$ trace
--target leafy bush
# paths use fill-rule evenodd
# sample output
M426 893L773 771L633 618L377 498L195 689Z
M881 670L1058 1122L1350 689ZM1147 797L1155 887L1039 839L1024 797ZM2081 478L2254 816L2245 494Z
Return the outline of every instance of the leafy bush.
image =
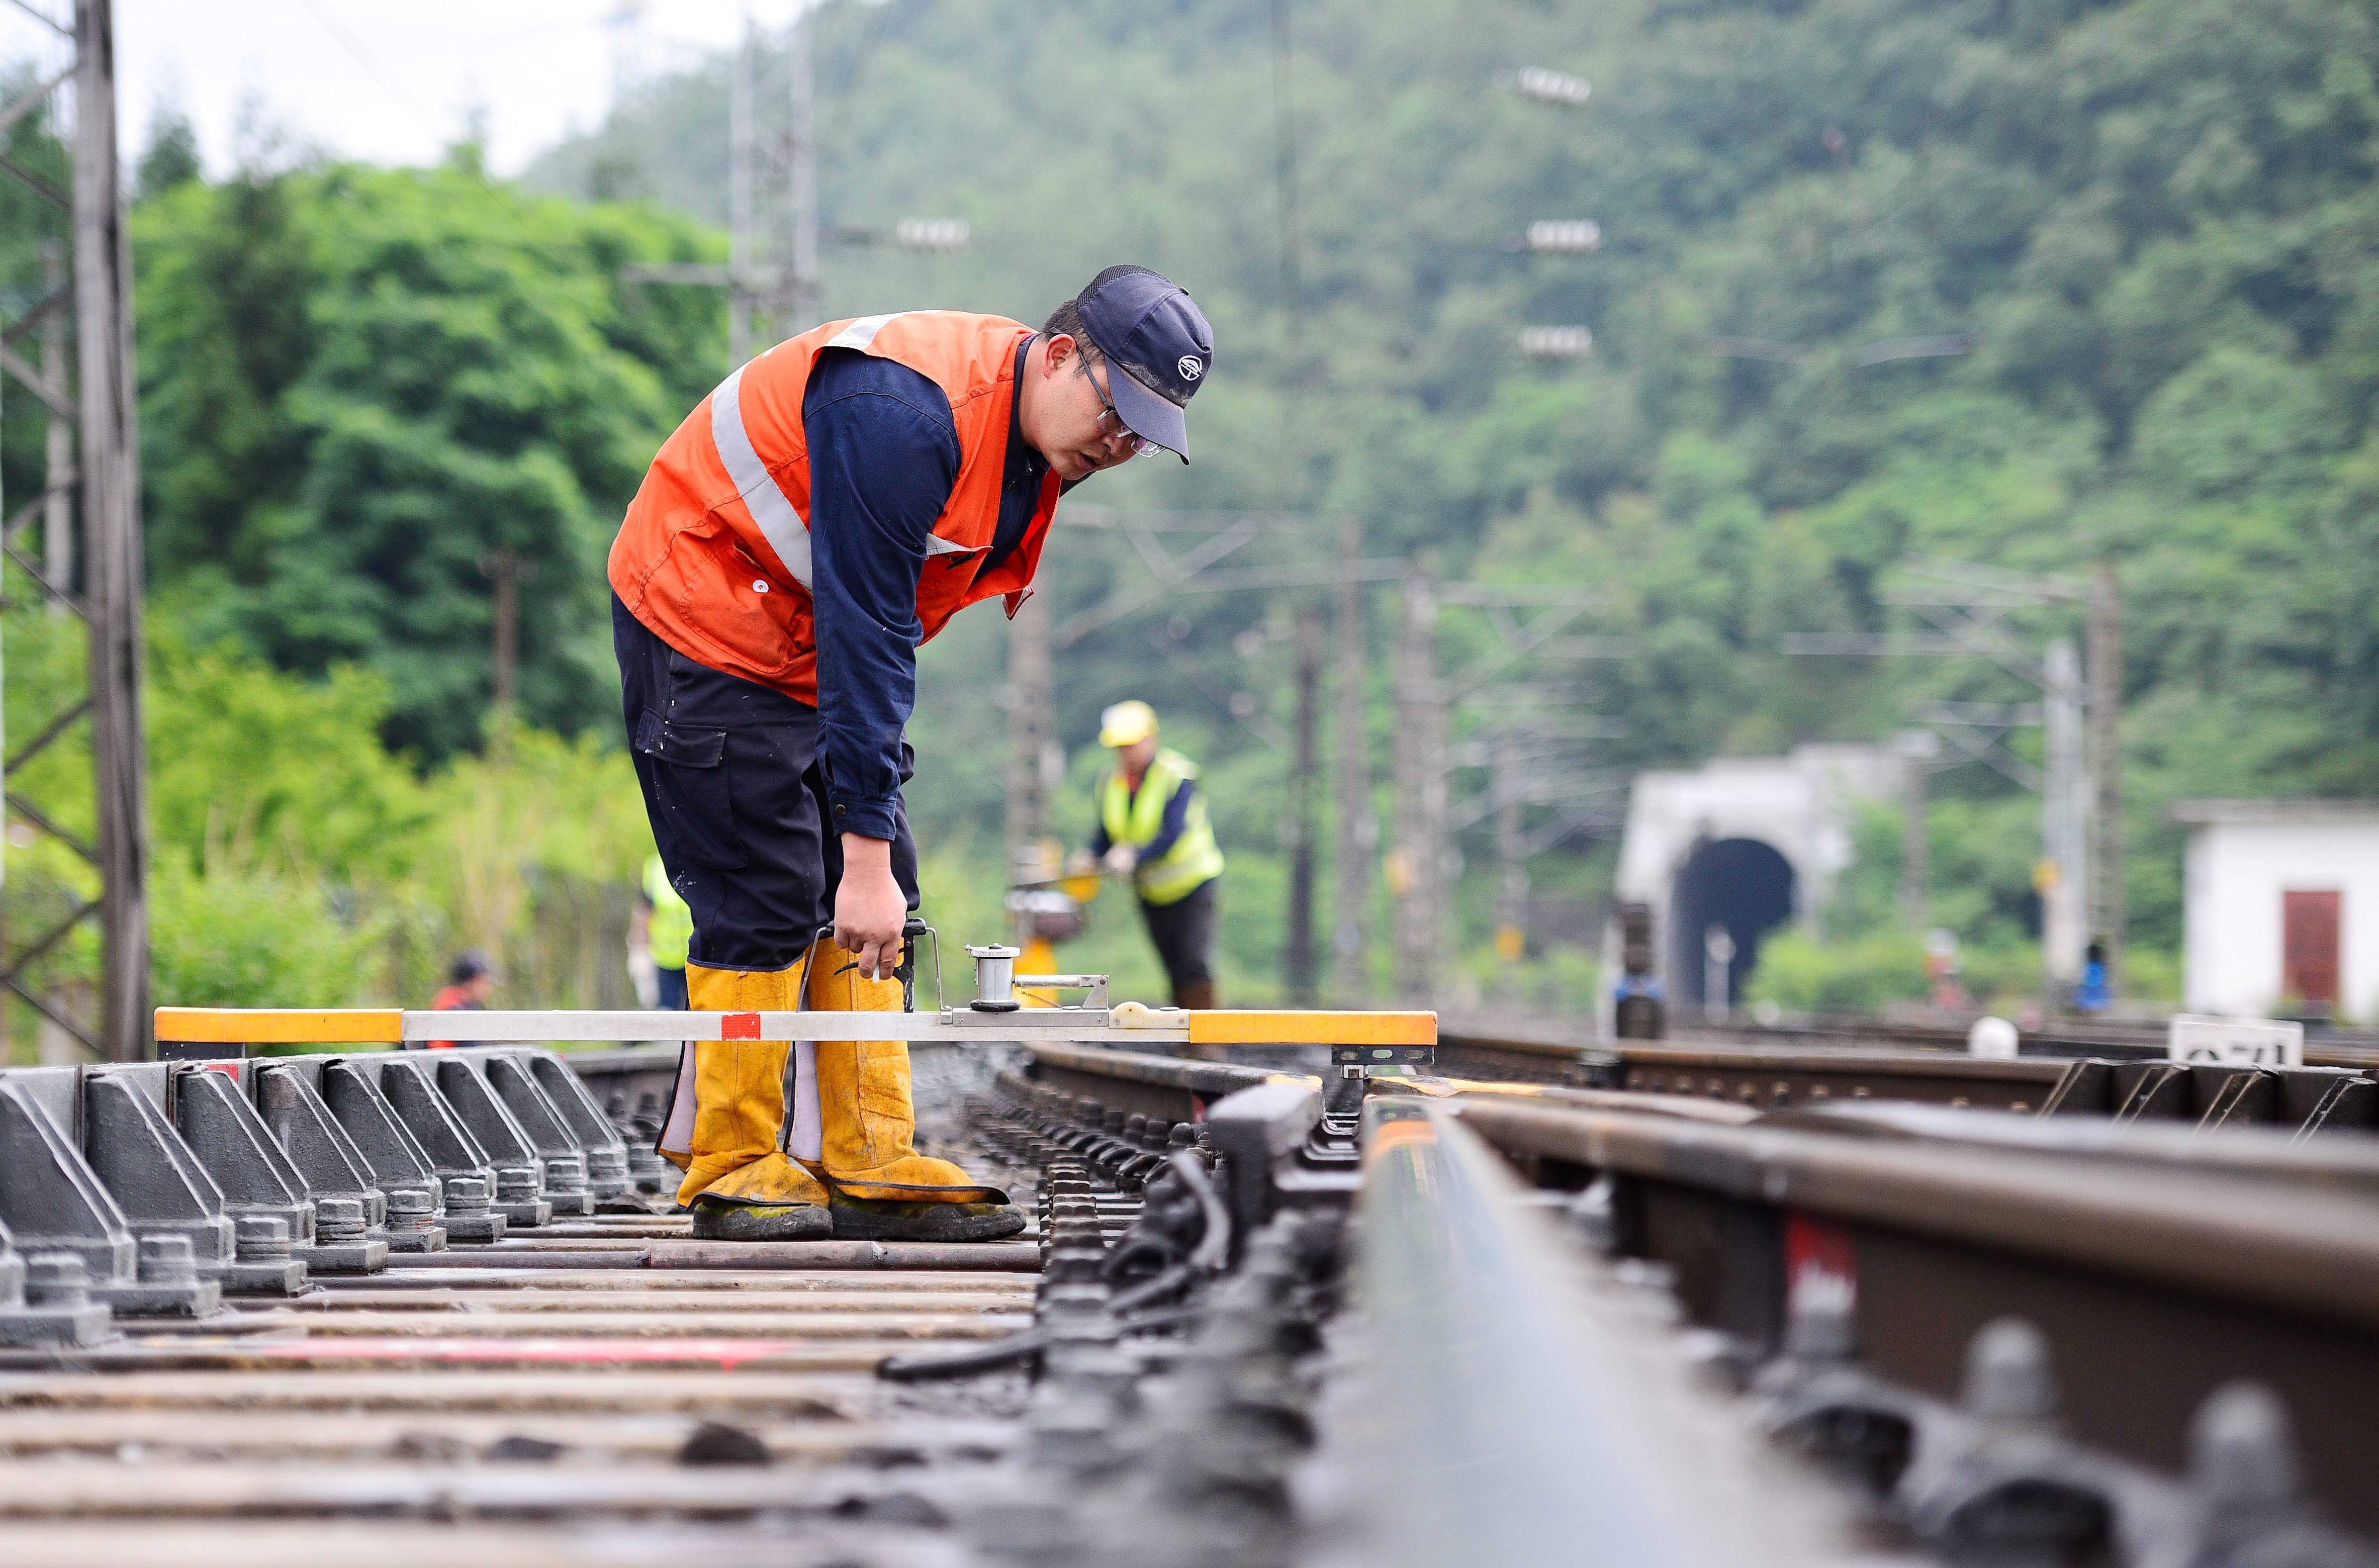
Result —
M344 1006L379 995L387 921L343 914L326 886L316 876L221 868L202 876L175 856L158 861L151 887L152 982L158 1005L314 1007Z
M1746 1001L1771 1003L1796 1013L1874 1013L1889 1002L1921 1001L1929 995L1923 940L1905 929L1886 929L1839 943L1824 944L1797 930L1771 934L1760 947L1758 962L1745 988Z

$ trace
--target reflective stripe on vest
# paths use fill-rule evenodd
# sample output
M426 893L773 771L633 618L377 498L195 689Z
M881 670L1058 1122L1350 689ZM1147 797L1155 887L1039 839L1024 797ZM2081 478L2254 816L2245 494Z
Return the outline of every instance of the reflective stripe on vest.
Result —
M813 580L809 528L759 457L743 422L739 391L747 366L736 369L716 389L711 401L711 431L721 462L762 533L793 579L808 589Z
M1120 769L1109 774L1101 793L1102 822L1111 841L1141 848L1153 841L1162 830L1165 810L1178 789L1201 777L1198 767L1177 753L1162 749L1152 761L1136 794L1129 790ZM1181 833L1163 858L1141 862L1134 874L1136 890L1144 902L1159 905L1176 902L1221 873L1226 863L1214 836L1206 802L1202 794L1191 796Z

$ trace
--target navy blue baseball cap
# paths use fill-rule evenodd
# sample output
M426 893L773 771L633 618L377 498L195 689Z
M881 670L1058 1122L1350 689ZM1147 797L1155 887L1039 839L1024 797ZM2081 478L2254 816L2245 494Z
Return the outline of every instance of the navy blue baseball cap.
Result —
M1186 407L1212 364L1212 328L1188 293L1156 271L1141 266L1118 265L1101 272L1075 301L1087 335L1110 366L1109 393L1120 416L1135 436L1176 452L1187 464Z

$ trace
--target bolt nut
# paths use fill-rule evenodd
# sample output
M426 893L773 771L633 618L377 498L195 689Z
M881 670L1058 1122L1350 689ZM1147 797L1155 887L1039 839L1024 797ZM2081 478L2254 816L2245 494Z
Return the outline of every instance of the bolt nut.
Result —
M188 1236L175 1235L141 1236L138 1241L138 1278L142 1284L170 1285L194 1282L198 1276L194 1250Z
M1103 1259L1099 1254L1070 1248L1064 1252L1053 1254L1044 1264L1043 1278L1050 1285L1094 1282L1102 1277Z
M236 1256L239 1261L274 1261L287 1259L291 1254L290 1226L286 1219L276 1215L243 1214L235 1217Z
M418 1232L434 1228L435 1211L431 1196L428 1191L416 1188L396 1188L388 1192L388 1226L393 1231Z
M559 1193L577 1193L586 1190L587 1183L586 1164L582 1156L576 1154L548 1155L543 1159L546 1189Z
M64 1309L83 1306L89 1301L90 1277L83 1258L72 1253L42 1253L30 1255L26 1261L25 1293L29 1305Z
M490 1200L489 1183L486 1177L476 1176L456 1176L444 1178L443 1185L446 1208L451 1214L478 1214L488 1212Z
M2021 1319L2002 1318L1985 1325L1969 1343L1962 1398L1967 1409L1986 1421L2022 1424L2042 1423L2055 1418L2059 1397L2047 1339L2036 1327Z
M322 1242L338 1242L361 1240L367 1232L363 1200L357 1198L326 1197L316 1200L316 1239Z
M539 1173L535 1166L499 1167L496 1173L496 1201L507 1203L527 1203L537 1200L539 1189Z

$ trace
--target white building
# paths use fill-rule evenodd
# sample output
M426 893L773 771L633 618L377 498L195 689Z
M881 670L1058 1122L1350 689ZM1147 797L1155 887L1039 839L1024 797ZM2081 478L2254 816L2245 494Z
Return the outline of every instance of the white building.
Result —
M2184 993L2188 1011L2237 1016L2321 1015L2367 1021L2379 1016L2379 800L2192 801L2173 807L2171 817L2190 829L2185 866Z
M1910 761L1886 746L1809 742L1779 758L1718 758L1691 772L1645 772L1634 780L1614 885L1617 901L1647 903L1653 911L1658 968L1672 1007L1697 1007L1704 1001L1707 934L1716 925L1728 932L1727 999L1738 997L1767 933L1791 921L1813 919L1827 902L1835 879L1852 859L1854 802L1901 799ZM1616 979L1619 960L1615 925L1606 943L1606 973Z

